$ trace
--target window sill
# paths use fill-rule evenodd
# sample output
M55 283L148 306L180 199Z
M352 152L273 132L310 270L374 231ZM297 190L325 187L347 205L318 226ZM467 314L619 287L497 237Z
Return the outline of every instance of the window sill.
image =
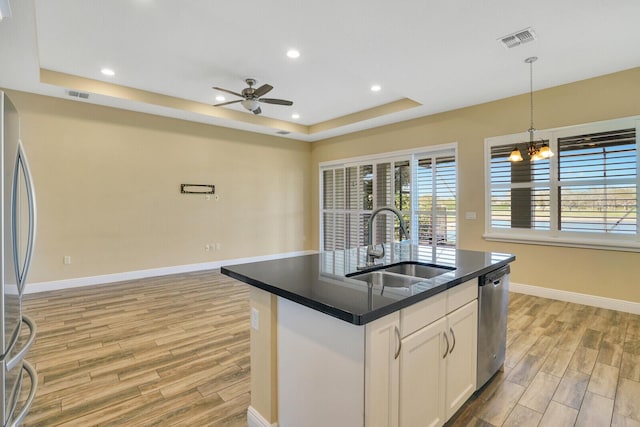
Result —
M640 252L640 241L634 240L589 239L587 238L573 238L561 237L543 236L527 234L505 233L499 233L491 232L483 235L483 238L488 241L492 241L514 243L553 246L570 247L592 249L632 252Z

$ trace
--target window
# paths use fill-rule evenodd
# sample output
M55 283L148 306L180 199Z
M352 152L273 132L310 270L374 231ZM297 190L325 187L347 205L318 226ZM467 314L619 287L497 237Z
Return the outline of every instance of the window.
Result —
M509 162L508 157L516 144L525 153L528 138L522 135L488 138L485 143L487 151L487 239L513 241L536 241L540 243L632 250L640 250L640 238L637 219L638 158L637 135L638 119L634 118L552 130L537 133L551 148L555 155L549 159L530 161L527 156L520 162Z
M367 244L368 220L373 210L383 206L393 206L400 211L408 227L412 242L424 245L455 247L457 239L457 176L455 146L440 147L431 151L400 153L389 153L380 157L359 159L321 165L321 251L332 251L356 248L359 257ZM389 243L399 239L399 222L395 215L381 215L376 217L373 233L374 243ZM393 250L393 245L387 245L388 250Z

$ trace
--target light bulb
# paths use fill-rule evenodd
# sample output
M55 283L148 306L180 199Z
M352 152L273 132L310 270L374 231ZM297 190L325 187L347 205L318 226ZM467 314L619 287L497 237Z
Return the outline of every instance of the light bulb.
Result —
M509 160L512 162L518 162L524 160L520 151L516 146L513 151L510 153Z
M259 108L259 104L258 101L251 99L246 99L242 101L241 102L241 103L247 110L252 111L253 111Z
M551 151L549 146L545 144L543 144L539 151L539 153L541 157L546 159L551 157L555 154Z
M535 161L544 159L544 158L541 154L539 150L536 150L531 157L531 161Z

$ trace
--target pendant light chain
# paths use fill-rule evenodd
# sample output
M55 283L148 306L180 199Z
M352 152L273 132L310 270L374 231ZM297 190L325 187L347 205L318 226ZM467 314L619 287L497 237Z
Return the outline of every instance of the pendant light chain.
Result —
M529 137L529 141L527 151L530 161L534 161L542 159L547 159L554 155L549 146L544 140L540 139L540 147L538 147L534 141L534 115L533 92L533 64L538 58L534 56L525 59L525 62L529 64L530 68L530 128L528 129ZM524 161L522 155L517 145L516 145L510 154L508 159L512 162Z
M533 61L529 61L530 69L530 130L531 134L532 134L534 130L533 126L534 122L534 117L533 90Z
M534 133L535 132L534 125L534 114L533 91L533 64L537 59L537 57L530 57L525 60L529 63L530 69L530 127L529 129L530 143L533 143Z

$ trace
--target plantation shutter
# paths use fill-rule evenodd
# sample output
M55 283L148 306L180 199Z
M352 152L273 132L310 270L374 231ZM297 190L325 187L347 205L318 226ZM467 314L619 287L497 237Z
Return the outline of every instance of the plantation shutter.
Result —
M490 199L486 238L490 240L509 241L534 241L550 245L568 245L582 247L637 251L640 246L640 232L637 213L639 180L637 136L640 118L629 118L549 130L543 133L555 155L546 160L529 161L525 143L515 143L525 158L519 162L510 162L508 158L514 147L515 136L494 137L486 140L488 158L487 171Z
M532 161L526 155L526 144L518 147L526 158L520 162L513 162L509 161L510 152L514 149L514 145L491 146L490 181L491 200L490 205L490 223L492 228L519 228L539 230L549 230L551 226L550 197L550 163L548 159Z
M335 250L335 241L336 237L334 217L335 213L334 208L334 174L336 169L323 170L323 188L322 207L323 243L323 249L328 250Z
M422 156L417 159L415 172L416 188L416 207L413 224L417 229L413 236L420 245L426 245L431 247L435 255L438 251L438 247L455 247L457 239L457 170L455 156L451 153L444 153L439 155ZM439 254L442 260L443 254Z
M393 206L399 210L408 227L412 242L427 245L455 247L457 239L457 169L454 149L430 154L415 154L399 158L380 159L370 163L322 168L321 231L322 251L339 251L344 249L363 248L367 243L368 221L374 209L385 206ZM373 232L373 243L390 243L400 239L399 222L394 215L383 212L376 219ZM330 261L337 268L342 261L335 258ZM391 254L394 249L391 244L387 249Z
M559 228L564 231L589 233L637 234L637 157L635 128L558 138L559 156L558 160L559 182Z

